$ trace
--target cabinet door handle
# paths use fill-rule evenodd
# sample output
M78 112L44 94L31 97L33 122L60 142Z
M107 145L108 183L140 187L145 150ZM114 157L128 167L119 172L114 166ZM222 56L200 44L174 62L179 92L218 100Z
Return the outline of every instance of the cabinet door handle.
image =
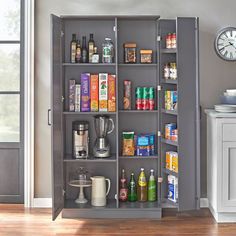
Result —
M51 114L50 116L51 112L51 109L48 109L48 114L47 112L48 118L48 125L51 126Z

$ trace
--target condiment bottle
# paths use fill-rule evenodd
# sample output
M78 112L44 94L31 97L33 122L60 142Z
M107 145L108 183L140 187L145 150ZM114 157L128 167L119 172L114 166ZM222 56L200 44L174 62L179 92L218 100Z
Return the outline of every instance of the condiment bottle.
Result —
M142 201L143 202L147 201L147 184L146 177L144 172L144 168L141 168L141 170L138 181L137 193L138 197L138 201Z
M134 175L134 173L131 173L131 176L128 189L128 201L133 202L137 201L137 191Z
M86 36L83 36L82 39L82 46L81 55L81 59L82 63L87 63L88 61L88 51L86 47Z
M120 201L124 202L128 200L128 195L127 180L125 175L125 171L126 170L122 169L122 172L120 180L120 184L119 199Z
M89 59L89 63L92 63L92 58L94 51L95 43L93 38L93 34L90 34L90 38L88 42L88 49Z
M77 41L76 54L76 62L79 63L81 62L81 49L80 40Z
M150 175L148 183L148 201L155 201L157 200L156 185L156 181L154 175L154 171L152 168L150 171Z
M76 34L72 34L72 39L70 45L70 61L71 63L75 63L76 61L76 49L77 43L76 38Z

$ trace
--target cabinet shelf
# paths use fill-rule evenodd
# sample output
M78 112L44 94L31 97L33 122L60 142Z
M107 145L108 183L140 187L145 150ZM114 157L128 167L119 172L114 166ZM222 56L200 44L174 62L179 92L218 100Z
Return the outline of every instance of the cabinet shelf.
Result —
M118 113L116 112L104 112L100 111L102 112L63 112L64 115L105 115L103 114L111 115L115 115Z
M132 63L129 64L122 63L118 64L118 66L123 67L153 67L157 66L157 63L142 63L144 64L139 63L135 63L131 64Z
M134 114L141 113L139 114L146 113L158 113L158 110L119 110L119 113L136 113Z
M134 160L143 159L141 160L145 159L155 159L153 160L158 159L158 156L119 156L119 159L126 160L136 159Z
M98 162L103 163L112 162L116 162L116 156L114 153L111 157L107 158L101 158L89 157L86 159L74 159L73 160L72 155L68 155L70 154L66 155L64 160L62 161L67 162L73 163L82 162Z
M178 83L178 81L177 80L167 79L161 79L161 81L162 83L171 84L177 85Z
M174 175L172 176L178 177L178 173L175 172L165 168L162 168L163 172L167 174Z
M167 114L174 115L178 115L178 112L174 110L170 110L162 109L161 112Z
M132 210L133 209L156 209L161 208L160 203L159 205L158 201L150 202L137 202L139 201L134 202L130 202L126 201L128 202L120 202L119 204L119 208L123 209L127 209L127 208Z
M101 67L112 66L116 66L116 63L62 63L63 66L68 66L83 67Z
M169 53L169 54L173 53L173 54L177 53L177 49L175 48L171 49L173 48L169 49L161 49L161 53Z
M170 140L163 138L161 138L161 142L167 144L175 146L178 146L178 142Z

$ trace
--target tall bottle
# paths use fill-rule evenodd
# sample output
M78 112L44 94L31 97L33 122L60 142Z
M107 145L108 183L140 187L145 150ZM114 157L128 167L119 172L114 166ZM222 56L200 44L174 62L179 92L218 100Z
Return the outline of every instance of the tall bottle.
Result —
M137 191L134 175L134 173L131 173L131 176L128 189L128 201L133 202L137 201Z
M86 36L83 36L82 38L82 42L81 57L81 62L83 63L87 63L88 61L88 51L86 45Z
M81 62L81 49L80 40L77 41L76 54L76 62L79 63Z
M150 175L148 183L148 201L156 201L157 199L157 190L156 181L154 175L154 171L152 168L150 171Z
M138 195L138 201L144 202L147 201L147 184L146 177L144 172L144 168L141 168L141 170L138 181L137 193Z
M90 34L90 38L88 42L88 49L89 59L89 63L92 63L92 58L94 51L95 43L93 38L93 34Z
M77 43L76 38L76 34L72 34L72 39L70 45L70 61L71 63L75 63L76 61L76 49Z
M128 200L128 194L127 181L125 173L125 171L126 170L122 169L122 172L120 180L120 184L119 199L120 201L124 202Z

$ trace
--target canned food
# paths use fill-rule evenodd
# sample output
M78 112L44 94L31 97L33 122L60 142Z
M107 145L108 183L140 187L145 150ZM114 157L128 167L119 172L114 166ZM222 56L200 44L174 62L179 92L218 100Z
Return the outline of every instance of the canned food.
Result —
M143 87L143 91L142 106L143 110L148 110L149 108L149 88L145 87Z
M155 99L154 101L155 97L155 91L154 87L150 87L149 90L149 100L148 98L149 104L149 110L154 110L155 106Z
M142 102L143 92L143 88L141 87L137 87L136 90L136 109L138 110L142 110Z

